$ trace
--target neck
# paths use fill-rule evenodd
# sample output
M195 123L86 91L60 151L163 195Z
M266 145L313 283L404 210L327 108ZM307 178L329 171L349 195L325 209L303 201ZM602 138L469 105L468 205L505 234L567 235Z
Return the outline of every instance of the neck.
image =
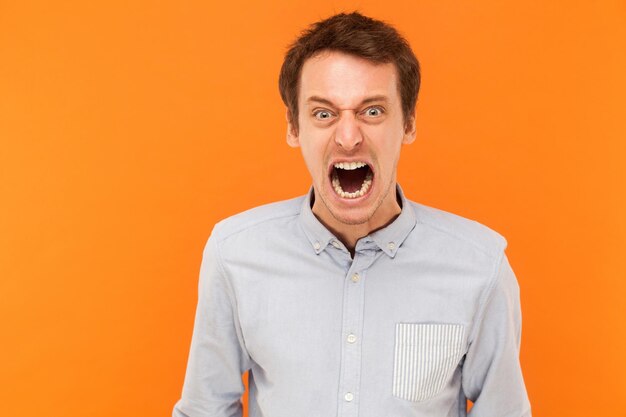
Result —
M313 212L320 222L342 242L350 252L353 257L354 255L355 247L358 240L376 231L385 227L394 221L399 215L402 209L394 187L382 204L377 208L372 216L363 223L353 224L344 223L335 218L323 202L319 198L315 198L312 209Z

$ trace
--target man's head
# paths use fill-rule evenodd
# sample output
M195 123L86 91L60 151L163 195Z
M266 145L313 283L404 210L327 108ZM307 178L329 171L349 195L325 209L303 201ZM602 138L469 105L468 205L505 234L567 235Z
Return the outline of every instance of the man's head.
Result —
M392 63L396 68L398 79L398 91L401 97L403 114L406 123L413 116L420 86L420 74L419 63L407 41L391 26L381 21L364 16L357 12L347 14L341 13L311 25L290 47L286 54L279 76L279 88L282 99L288 110L289 123L298 130L298 100L301 72L305 61L323 51L335 51L362 58L373 63Z
M395 192L397 166L402 144L411 143L415 137L414 111L419 81L418 63L406 41L391 27L381 22L354 13L349 15L341 14L315 24L296 41L286 56L280 79L281 92L287 106L287 142L292 146L301 148L304 159L313 181L314 195L313 212L327 227L340 236L363 236L389 223L400 211Z

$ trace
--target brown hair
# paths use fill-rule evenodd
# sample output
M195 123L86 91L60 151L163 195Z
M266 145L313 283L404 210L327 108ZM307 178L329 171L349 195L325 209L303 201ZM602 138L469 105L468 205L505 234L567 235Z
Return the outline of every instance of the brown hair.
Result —
M302 33L288 49L279 75L279 88L282 99L289 111L291 124L298 129L298 99L300 74L305 61L323 50L338 51L360 57L375 63L395 63L399 79L398 88L401 99L404 119L406 123L414 112L420 85L420 74L419 63L407 41L391 26L384 22L367 17L357 12L353 12L349 14L341 13L315 23Z

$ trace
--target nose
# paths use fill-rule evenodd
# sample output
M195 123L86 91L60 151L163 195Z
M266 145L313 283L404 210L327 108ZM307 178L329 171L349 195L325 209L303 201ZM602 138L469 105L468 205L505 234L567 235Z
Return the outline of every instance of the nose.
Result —
M346 151L351 151L359 146L363 139L359 124L354 111L348 110L344 110L336 125L335 136L335 143Z

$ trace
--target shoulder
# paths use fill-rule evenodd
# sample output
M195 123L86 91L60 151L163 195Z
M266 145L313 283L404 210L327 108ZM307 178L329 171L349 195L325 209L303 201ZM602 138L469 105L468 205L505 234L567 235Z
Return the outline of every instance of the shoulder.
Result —
M493 258L500 258L507 245L507 241L502 235L490 228L474 220L463 217L456 214L432 207L410 201L410 203L415 211L418 223L438 234L442 234L459 243L470 245Z
M234 235L260 227L266 226L275 227L282 222L287 222L298 216L305 196L301 196L296 198L271 203L259 206L234 215L220 221L215 225L211 234L211 239L217 242L222 241Z

